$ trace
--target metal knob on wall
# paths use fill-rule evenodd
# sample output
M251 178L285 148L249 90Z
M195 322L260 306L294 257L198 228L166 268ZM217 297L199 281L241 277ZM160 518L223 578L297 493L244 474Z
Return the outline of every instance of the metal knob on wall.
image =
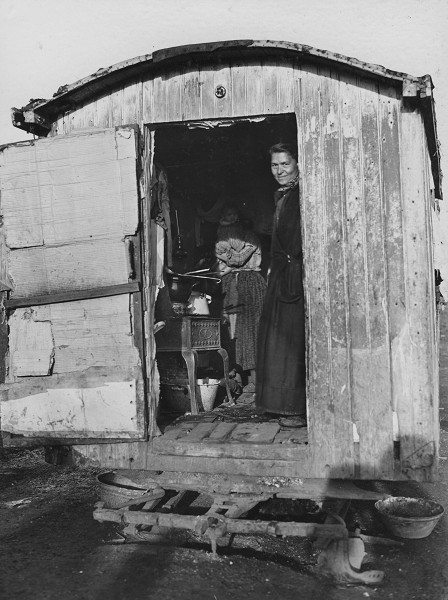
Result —
M227 92L226 88L222 85L217 85L215 89L215 96L218 98L224 98Z

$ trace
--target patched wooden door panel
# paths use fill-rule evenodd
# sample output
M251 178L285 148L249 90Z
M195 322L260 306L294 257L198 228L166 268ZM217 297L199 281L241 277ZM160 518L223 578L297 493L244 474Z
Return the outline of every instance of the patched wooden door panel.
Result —
M12 288L4 303L7 310L9 332L5 382L2 386L0 402L3 435L6 443L13 445L41 440L51 443L133 439L143 439L146 431L144 402L141 297L138 268L139 198L137 176L136 130L130 126L116 129L91 130L6 147L0 155L0 185L4 243L5 271Z
M1 201L6 246L9 250L8 262L10 275L15 284L11 297L22 297L127 283L129 278L129 264L127 247L123 242L124 237L135 235L138 225L135 131L131 128L92 130L66 136L59 136L5 148L0 155Z

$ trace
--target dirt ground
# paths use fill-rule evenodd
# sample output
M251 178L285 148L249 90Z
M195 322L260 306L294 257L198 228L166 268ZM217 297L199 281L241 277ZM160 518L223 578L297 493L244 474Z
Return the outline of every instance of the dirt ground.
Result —
M236 538L231 546L219 547L218 558L213 558L208 544L193 536L184 536L164 545L124 542L117 525L93 521L92 510L97 499L96 470L64 466L56 467L45 462L42 449L30 450L3 450L0 462L0 598L28 600L181 600L257 600L265 598L288 600L350 600L366 598L404 600L448 600L448 521L446 514L429 537L419 540L405 540L401 546L366 545L367 556L363 567L385 570L384 582L379 586L338 585L318 573L316 567L317 553L309 540L294 538L279 540L269 537ZM377 490L397 495L430 497L448 508L448 309L442 314L441 349L441 444L440 479L437 483L424 485L409 483L375 484ZM388 535L375 513L372 502L354 502L348 516L348 522L359 523L364 534L382 536Z

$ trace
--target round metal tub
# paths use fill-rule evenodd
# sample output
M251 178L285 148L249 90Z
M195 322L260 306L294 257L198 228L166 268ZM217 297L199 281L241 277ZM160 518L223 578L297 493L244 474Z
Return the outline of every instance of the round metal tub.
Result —
M104 503L104 508L120 508L127 505L130 501L135 500L147 493L148 489L146 488L138 487L135 485L130 485L128 481L113 472L106 472L97 476L98 488L100 501Z
M444 508L436 502L422 498L390 497L376 502L375 506L387 528L395 535L402 538L413 539L419 539L427 537L432 531L444 513Z

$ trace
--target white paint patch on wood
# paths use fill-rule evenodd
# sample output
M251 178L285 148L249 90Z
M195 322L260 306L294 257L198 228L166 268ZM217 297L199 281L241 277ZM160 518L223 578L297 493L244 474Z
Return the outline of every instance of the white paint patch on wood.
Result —
M84 437L103 438L128 438L130 433L138 435L137 403L136 380L121 382L109 382L99 387L80 389L59 388L49 389L42 393L14 399L1 403L1 415L2 429L12 434L34 436L80 438Z

